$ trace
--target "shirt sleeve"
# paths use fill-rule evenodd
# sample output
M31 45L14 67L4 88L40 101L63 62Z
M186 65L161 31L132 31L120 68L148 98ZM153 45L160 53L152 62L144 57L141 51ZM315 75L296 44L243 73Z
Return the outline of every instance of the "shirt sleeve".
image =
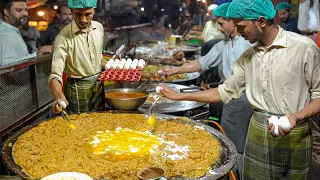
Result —
M49 77L49 84L52 79L56 79L62 84L63 84L62 75L65 68L65 64L67 56L68 56L67 51L67 44L62 36L58 36L55 41L53 47L53 51L52 64L51 73Z
M203 71L205 71L220 64L222 61L222 55L223 49L225 45L225 41L223 40L213 46L207 54L199 59L202 72Z
M313 99L320 98L320 52L318 46L317 48L315 44L314 45L310 45L310 46L307 51L306 55L304 59L305 68L305 72L306 80L310 90L311 94L311 99Z
M221 99L224 104L225 102L225 104L229 102L233 99L238 99L242 95L245 90L245 72L244 68L245 62L247 62L249 58L250 60L249 54L250 50L246 50L234 64L234 67L231 76L221 85L219 85L218 90Z

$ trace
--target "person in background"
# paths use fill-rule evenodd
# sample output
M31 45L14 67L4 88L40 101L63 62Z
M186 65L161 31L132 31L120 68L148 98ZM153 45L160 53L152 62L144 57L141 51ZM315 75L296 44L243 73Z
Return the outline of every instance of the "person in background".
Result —
M144 10L142 13L141 11L141 15L139 21L140 24L147 23L151 22L150 21L148 17L145 12Z
M312 139L310 125L316 115L320 113L320 51L316 44L309 38L283 29L274 22L276 11L271 0L233 0L228 9L227 16L232 19L241 35L255 45L245 51L235 63L232 75L217 88L211 90L194 93L179 93L163 85L162 94L170 99L181 100L189 100L207 102L217 102L222 101L226 103L233 99L238 99L244 92L255 110L249 124L248 132L243 157L242 180L253 179L307 179L311 162L312 146ZM283 128L277 124L277 131L272 123L268 122L271 116L287 117L289 126Z
M235 61L240 57L243 52L253 46L246 40L240 36L232 20L226 16L227 11L230 3L225 3L217 7L214 13L217 18L218 26L218 30L222 32L228 39L223 40L213 46L209 53L198 60L192 62L175 69L163 70L165 75L169 75L190 72L204 71L222 64L222 72L224 77L226 78L230 77ZM250 119L253 113L253 109L247 98L245 92L240 98L231 101L223 106L221 124L227 135L236 146L237 152L237 161L235 169L241 175L242 163L242 156L247 132Z
M43 55L45 53L51 52L50 48L46 46L36 52L29 54L26 44L23 39L18 28L19 27L24 24L28 22L28 8L25 0L4 0L2 10L3 20L0 20L0 66L17 62L21 60Z
M281 27L285 30L297 33L301 33L300 32L297 27L297 19L291 16L291 8L292 8L290 4L286 2L280 2L275 8L279 16L279 18L281 22Z
M57 104L58 106L63 107L61 103L63 101L66 103L68 112L73 113L78 113L99 111L103 111L105 107L103 85L98 79L101 71L108 62L102 56L102 49L104 37L104 29L101 23L92 20L97 2L97 0L88 0L84 1L72 0L68 0L68 7L72 9L72 13L74 20L60 31L54 42L51 74L49 77L50 88L54 96L54 102L52 106L52 111L58 113L60 109L56 109ZM67 77L63 93L62 88L63 82L62 77L63 72L65 72Z
M213 46L221 40L224 39L224 35L221 32L217 30L217 26L218 26L216 18L214 14L214 9L218 7L216 4L213 4L208 7L208 11L211 16L211 19L206 22L204 27L203 31L198 31L190 30L186 36L185 40L196 39L197 39L204 43L201 49L201 55L204 56L208 53Z
M183 34L186 30L190 30L192 27L192 21L191 14L187 13L186 13L184 17L181 18L182 22L181 28L180 32L182 32L179 34Z
M198 14L195 14L193 15L192 24L200 26L203 28L206 22L205 13L204 9L199 9L198 12Z
M60 24L60 20L59 17L55 16L51 22L50 24L49 22L49 26L56 24Z
M72 14L70 9L69 9L67 4L63 4L59 6L57 11L57 15L59 19L58 23L54 23L50 24L48 28L43 34L37 41L37 47L47 46L46 45L52 46L53 43L56 37L62 29L72 21Z
M153 29L158 30L164 29L165 27L165 20L164 18L159 11L153 11L153 14L152 12L153 17L151 23L152 23Z
M29 53L32 53L37 51L36 42L36 40L40 37L40 33L36 27L30 26L29 27L28 21L27 21L23 23L21 28L19 29L22 36L27 46Z

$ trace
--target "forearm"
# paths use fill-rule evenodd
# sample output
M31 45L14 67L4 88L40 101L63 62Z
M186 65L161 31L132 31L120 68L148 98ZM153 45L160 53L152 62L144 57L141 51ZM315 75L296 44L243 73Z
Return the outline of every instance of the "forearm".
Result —
M200 61L198 60L196 60L190 63L186 63L182 66L178 68L177 69L175 74L187 73L192 72L197 72L201 71Z
M314 116L320 113L320 98L319 98L312 100L310 104L309 104L304 108L300 110L293 114L298 118L298 121L301 120Z
M63 96L62 87L61 83L57 80L56 79L52 79L50 82L50 88L53 95L55 99L61 99Z
M204 40L202 34L201 35L195 36L193 36L195 40L196 39L202 41L200 42L204 42Z
M181 96L179 100L183 100L194 101L208 103L216 103L221 102L221 99L217 88L213 88L215 89L212 89L204 91L192 93L181 93Z
M193 34L200 35L198 36L202 35L202 32L198 31L192 31L189 33Z

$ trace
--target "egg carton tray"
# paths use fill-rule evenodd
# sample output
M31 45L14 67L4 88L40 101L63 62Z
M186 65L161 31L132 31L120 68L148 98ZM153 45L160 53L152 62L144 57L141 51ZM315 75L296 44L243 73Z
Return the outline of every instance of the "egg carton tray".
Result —
M133 83L140 81L142 75L142 71L146 66L142 67L144 68L138 67L133 70L127 70L121 69L123 70L115 69L110 69L102 72L99 78L100 81L118 81L122 83L123 82L135 82Z

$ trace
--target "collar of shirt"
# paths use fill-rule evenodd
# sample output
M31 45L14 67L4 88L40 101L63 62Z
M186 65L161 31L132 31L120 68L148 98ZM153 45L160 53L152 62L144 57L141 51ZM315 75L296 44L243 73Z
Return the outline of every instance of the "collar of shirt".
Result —
M72 32L73 34L77 34L88 33L85 31L80 29L76 23L74 19L71 23L72 28ZM91 22L88 28L88 32L89 32L96 29L95 25Z
M234 37L234 41L236 41L240 39L241 39L242 36L237 35Z
M272 48L272 47L279 48L286 48L287 46L287 38L284 30L279 26L278 25L279 31L276 37L273 42L269 47L265 48L263 46L260 42L255 43L254 47L255 51L265 51L266 49L268 50Z
M1 31L0 32L4 32L4 29L7 28L8 28L17 32L18 33L20 33L19 29L1 20L0 21L0 27Z

